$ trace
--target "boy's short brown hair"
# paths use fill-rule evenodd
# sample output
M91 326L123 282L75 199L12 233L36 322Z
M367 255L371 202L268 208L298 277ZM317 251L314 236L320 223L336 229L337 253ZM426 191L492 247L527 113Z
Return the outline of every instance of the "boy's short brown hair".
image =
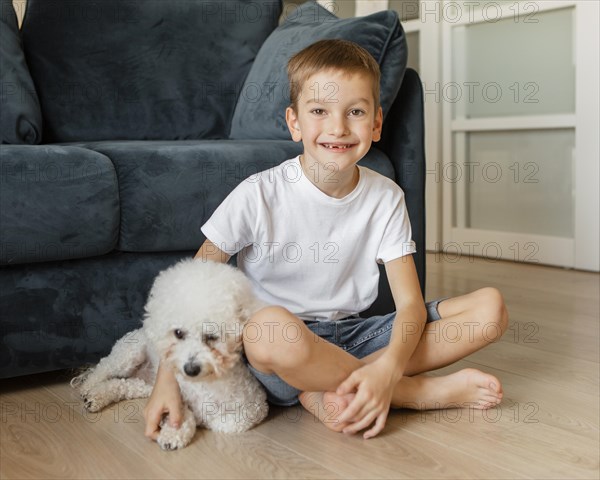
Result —
M324 70L339 70L350 74L359 73L367 75L372 81L372 89L376 110L380 107L380 67L370 53L356 43L350 41L337 39L327 39L314 43L292 56L288 63L288 76L290 88L290 99L291 107L297 111L297 104L303 85L312 75Z

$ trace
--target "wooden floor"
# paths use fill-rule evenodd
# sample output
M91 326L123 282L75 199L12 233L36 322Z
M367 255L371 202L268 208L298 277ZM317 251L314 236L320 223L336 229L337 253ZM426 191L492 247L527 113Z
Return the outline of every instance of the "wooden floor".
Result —
M87 414L68 385L68 371L1 381L0 479L42 478L203 478L208 479L231 478L461 478L493 479L534 478L599 478L599 275L554 268L464 257L456 263L428 254L428 298L458 295L485 286L497 286L504 294L511 317L511 327L500 341L452 366L435 373L449 373L468 366L491 372L502 380L506 396L500 407L484 412L463 409L425 412L392 411L384 433L370 441L331 432L299 408L273 409L267 421L247 434L228 436L201 430L188 448L175 452L164 452L143 436L143 401L127 401L95 415Z

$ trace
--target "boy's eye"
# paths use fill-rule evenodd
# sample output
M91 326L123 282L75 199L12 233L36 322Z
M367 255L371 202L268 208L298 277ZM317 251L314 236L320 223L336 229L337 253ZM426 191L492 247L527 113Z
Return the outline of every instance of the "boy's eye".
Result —
M364 114L365 112L363 110L359 109L352 109L350 112L351 115L354 116L359 116Z
M323 109L316 108L316 109L311 110L311 114L312 113L316 115L323 115L325 113Z
M174 336L178 339L182 339L185 337L185 333L180 329L175 329L173 333L174 333Z

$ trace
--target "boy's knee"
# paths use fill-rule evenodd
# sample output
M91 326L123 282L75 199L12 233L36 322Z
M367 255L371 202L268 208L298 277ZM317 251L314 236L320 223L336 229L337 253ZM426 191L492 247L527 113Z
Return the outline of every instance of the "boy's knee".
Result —
M243 342L246 356L252 365L260 370L270 372L282 368L292 368L305 362L310 354L310 345L307 341L306 328L302 322L285 308L277 306L270 306L257 311L250 319L244 327L243 336Z
M502 294L498 289L491 287L487 287L479 290L480 297L479 308L486 323L488 324L493 323L496 327L500 336L507 330L509 321L508 320L508 312Z

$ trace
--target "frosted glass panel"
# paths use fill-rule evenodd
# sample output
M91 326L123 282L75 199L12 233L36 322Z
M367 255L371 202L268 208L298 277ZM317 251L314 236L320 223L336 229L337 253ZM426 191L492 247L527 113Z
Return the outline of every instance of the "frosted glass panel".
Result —
M517 23L514 16L495 22L486 22L453 28L453 83L444 86L444 99L453 103L455 118L472 118L506 116L575 113L575 80L573 30L573 8L552 11L538 12L529 17L522 15Z
M574 234L573 160L572 153L574 146L574 129L558 130L459 133L454 135L454 151L456 164L445 169L444 174L445 180L454 183L454 209L464 208L464 212L454 211L455 226L477 229L536 234L572 238Z
M419 72L419 61L420 63L419 54L419 32L412 32L407 34L406 35L407 42L408 48L408 59L407 66Z

